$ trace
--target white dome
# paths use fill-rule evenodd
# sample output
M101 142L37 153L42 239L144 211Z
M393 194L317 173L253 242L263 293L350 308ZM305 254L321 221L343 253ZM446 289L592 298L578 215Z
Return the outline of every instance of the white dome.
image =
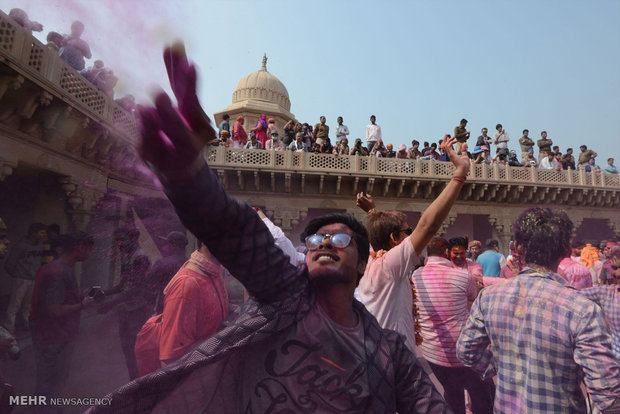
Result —
M271 102L281 106L288 111L290 111L290 101L287 89L279 79L267 71L266 66L267 58L265 54L263 58L262 68L258 71L248 74L239 81L233 93L232 102L234 104L238 102L249 100L259 100Z

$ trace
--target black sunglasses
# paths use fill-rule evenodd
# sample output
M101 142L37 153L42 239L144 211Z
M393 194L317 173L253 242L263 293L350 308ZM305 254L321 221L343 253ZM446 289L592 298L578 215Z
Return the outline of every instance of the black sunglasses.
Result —
M410 225L408 228L399 230L399 233L403 232L407 235L411 235L413 231L413 229Z

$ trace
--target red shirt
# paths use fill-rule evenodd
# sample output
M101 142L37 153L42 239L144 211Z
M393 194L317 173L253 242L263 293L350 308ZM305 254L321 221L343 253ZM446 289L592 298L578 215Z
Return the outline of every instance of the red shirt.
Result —
M207 338L216 332L222 321L228 315L228 298L223 278L223 267L213 265L213 271L206 276L186 268L181 268L165 289L164 307L160 345L160 361L166 361L178 358L185 354L197 341Z

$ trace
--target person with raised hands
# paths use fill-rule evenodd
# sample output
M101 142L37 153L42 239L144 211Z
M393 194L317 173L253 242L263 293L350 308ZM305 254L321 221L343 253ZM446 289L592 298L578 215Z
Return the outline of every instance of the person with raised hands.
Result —
M456 139L445 136L441 145L452 161L455 169L452 179L440 194L423 213L417 225L413 227L408 223L405 213L394 211L378 211L371 196L361 193L357 195L357 206L368 213L366 225L369 233L369 239L374 252L369 261L358 288L358 294L365 306L377 319L383 328L395 330L405 336L407 345L411 351L415 352L415 333L412 312L412 292L409 279L415 267L420 264L419 255L439 229L457 198L466 179L470 165L467 155L457 156L453 148ZM467 148L464 143L462 151L466 154Z
M267 227L250 206L229 196L201 154L203 146L217 137L196 96L196 69L188 60L182 44L165 49L164 58L172 88L179 104L178 110L172 106L170 99L163 91L155 97L155 107L140 108L142 123L141 155L157 175L183 223L251 294L237 318L175 362L130 383L111 394L109 405L92 407L91 412L135 413L148 412L269 412L444 413L450 410L399 334L381 328L374 317L352 295L366 265L369 248L367 232L362 224L349 214L333 214L313 219L305 229L303 238L308 249L304 265L296 267L276 244ZM309 382L307 373L313 373Z

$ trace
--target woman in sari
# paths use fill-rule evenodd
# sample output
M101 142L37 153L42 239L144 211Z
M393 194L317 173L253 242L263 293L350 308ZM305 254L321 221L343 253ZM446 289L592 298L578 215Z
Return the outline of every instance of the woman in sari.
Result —
M255 132L257 139L262 145L264 149L266 142L268 138L267 134L268 126L266 116L265 114L262 114L255 127L251 131Z

